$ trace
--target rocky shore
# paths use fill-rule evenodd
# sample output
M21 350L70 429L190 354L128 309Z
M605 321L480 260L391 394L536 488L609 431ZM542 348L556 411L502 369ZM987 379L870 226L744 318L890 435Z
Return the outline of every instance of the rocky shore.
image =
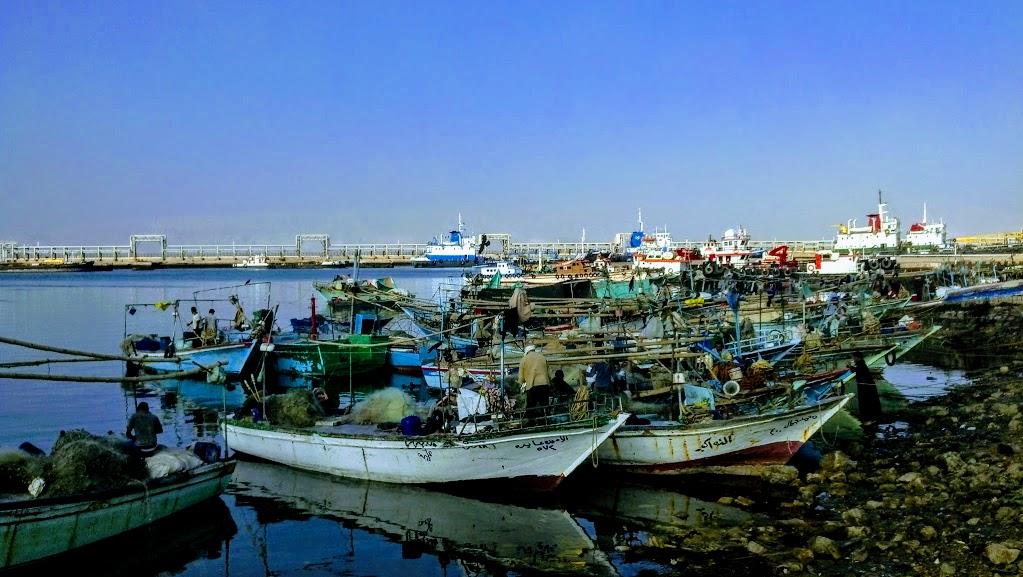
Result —
M984 304L933 311L948 328L931 351L969 350L976 355L972 364L995 366L968 372L970 383L885 415L880 423L864 423L864 435L857 439L814 439L824 453L818 468L798 474L790 467L764 476L760 490L722 489L716 503L750 513L740 523L701 527L668 543L652 543L623 552L624 556L653 560L678 575L753 575L972 576L1023 575L1023 346L1016 345L1023 335L1021 306Z
M972 384L908 407L885 424L865 424L865 437L855 442L842 441L827 452L814 472L768 475L772 486L742 494L732 489L717 500L718 504L751 513L740 522L723 525L708 524L676 535L671 541L656 540L622 549L623 558L645 559L662 565L656 574L715 575L934 576L972 576L1023 575L1023 362L973 375Z

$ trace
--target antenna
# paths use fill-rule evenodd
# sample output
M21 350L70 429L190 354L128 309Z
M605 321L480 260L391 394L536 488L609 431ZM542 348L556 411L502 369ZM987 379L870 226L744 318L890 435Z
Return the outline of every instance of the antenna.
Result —
M460 212L458 214L458 230L459 232L463 232L463 227L462 216Z
M924 203L923 208L923 217L922 224L927 224L927 208L926 203Z
M644 226L642 218L642 210L640 207L638 210L638 221L640 233L644 231Z

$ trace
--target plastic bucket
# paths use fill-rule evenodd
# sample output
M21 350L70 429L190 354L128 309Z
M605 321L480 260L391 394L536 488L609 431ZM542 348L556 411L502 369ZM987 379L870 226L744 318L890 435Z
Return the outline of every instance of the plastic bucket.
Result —
M400 423L400 427L403 435L408 436L418 436L422 434L422 423L420 417L415 415L411 415L403 418Z

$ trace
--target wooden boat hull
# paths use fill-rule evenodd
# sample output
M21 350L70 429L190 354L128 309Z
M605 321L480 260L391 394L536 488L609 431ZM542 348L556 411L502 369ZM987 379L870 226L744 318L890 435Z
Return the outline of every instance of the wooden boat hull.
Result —
M765 415L735 418L696 425L689 425L667 422L622 427L598 449L598 457L602 463L631 472L654 474L672 474L696 467L721 466L785 464L814 433L849 401L852 395L844 395L793 410Z
M250 345L245 343L232 343L228 344L195 349L178 350L175 354L181 360L177 361L171 360L142 363L144 372L155 374L166 374L196 369L196 364L208 367L212 366L219 362L226 363L223 367L229 379L239 374L247 357ZM140 355L146 358L161 358L162 353ZM205 378L204 375L197 378Z
M414 436L359 434L332 434L321 429L300 430L277 428L241 421L228 421L224 428L228 445L237 452L298 468L350 478L396 483L428 484L479 481L503 481L538 490L551 490L589 457L596 448L624 423L627 415L621 414L595 427L590 421L572 427L516 433L512 432L459 436L452 435Z
M274 382L279 386L287 388L305 387L329 384L333 381L347 380L349 376L370 373L384 367L387 354L387 337L375 337L355 335L350 338L354 341L309 341L305 340L292 343L275 343L273 351L269 355L269 364L275 377Z
M230 482L235 463L229 461L202 466L191 474L148 482L145 488L137 487L130 491L84 499L63 498L32 500L0 504L0 568L7 568L53 556L136 529L220 495Z
M390 367L393 372L401 374L416 375L422 374L420 355L418 348L413 346L407 347L392 346L387 349L386 358L386 364Z

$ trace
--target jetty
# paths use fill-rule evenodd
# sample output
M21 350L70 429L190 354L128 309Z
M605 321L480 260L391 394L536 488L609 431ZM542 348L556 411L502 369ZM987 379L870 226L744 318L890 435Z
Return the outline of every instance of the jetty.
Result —
M169 268L228 267L248 261L255 257L264 257L270 266L278 268L305 267L340 267L352 265L357 258L363 267L413 266L415 258L424 255L430 245L426 243L335 243L328 234L297 234L293 244L252 243L244 244L170 244L165 234L133 234L126 245L92 245L78 244L56 245L23 244L11 241L0 242L0 268L21 270L101 267L124 268ZM509 233L484 233L489 242L482 254L491 258L530 261L542 260L548 261L568 259L589 252L615 253L623 248L612 242L515 242ZM816 240L775 240L751 241L751 247L768 249L785 244L797 254L811 255L814 251L828 249L833 241L829 239ZM703 242L686 240L673 243L676 248L698 248Z
M254 243L210 244L170 244L165 234L132 234L125 245L96 245L76 244L54 245L24 244L11 241L0 242L0 270L89 270L230 267L261 257L273 268L339 268L353 265L357 259L366 268L413 266L416 258L425 254L430 245L426 243L335 243L328 234L298 234L293 244ZM617 253L624 248L613 242L575 242L545 241L515 242L508 233L485 233L490 242L481 253L487 258L527 262L565 260L588 252ZM899 255L895 257L904 269L926 268L957 261L996 262L1009 259L1007 252L962 254L946 253ZM750 248L768 250L785 244L797 259L811 259L817 251L830 250L835 242L831 239L805 240L750 240ZM697 249L704 241L681 240L672 242L673 249Z

